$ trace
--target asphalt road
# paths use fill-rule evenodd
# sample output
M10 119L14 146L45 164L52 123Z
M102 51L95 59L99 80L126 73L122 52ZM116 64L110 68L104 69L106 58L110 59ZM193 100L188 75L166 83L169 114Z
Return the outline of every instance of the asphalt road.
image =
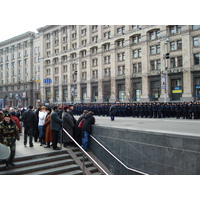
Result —
M142 118L122 117L115 117L115 121L111 121L109 117L99 117L95 116L96 121L96 125L103 126L114 127L130 129L140 130L157 132L174 134L187 135L192 136L196 136L200 137L200 120L188 119L165 118Z

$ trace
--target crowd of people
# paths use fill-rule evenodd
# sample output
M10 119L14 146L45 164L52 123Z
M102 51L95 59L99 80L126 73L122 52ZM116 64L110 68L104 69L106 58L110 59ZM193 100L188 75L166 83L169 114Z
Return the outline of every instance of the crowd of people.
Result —
M157 102L135 103L115 103L115 116L123 117L152 118L171 118L171 117L179 119L181 118L186 119L200 119L200 102L195 102L190 101L192 102L177 102L179 103L171 102L165 103L161 102ZM94 115L101 116L110 116L110 108L113 104L74 104L74 113L75 115L79 115L86 109L94 112Z
M35 110L31 104L28 109L22 108L16 108L10 109L8 105L2 110L0 110L0 143L10 147L10 156L6 161L6 169L10 166L15 166L14 161L16 145L16 140L20 140L20 135L24 134L23 143L26 148L28 143L30 147L34 147L33 140L40 143L40 146L47 148L52 148L55 150L60 150L58 143L63 143L63 146L67 148L74 145L72 138L87 151L88 145L88 140L92 130L92 126L95 122L94 115L101 116L110 116L112 122L115 117L160 118L169 118L171 117L179 119L181 118L186 119L200 119L200 102L181 102L177 103L173 102L163 103L159 102L137 103L117 103L111 104L86 104L62 105L62 104L45 107L46 106L40 106ZM78 121L73 115L78 115ZM70 138L66 133L67 131L70 136ZM64 132L62 128L64 128Z
M88 151L88 140L92 130L92 124L96 123L92 111L84 110L78 120L74 117L74 112L73 114L74 106L72 105L64 106L60 105L55 105L50 107L40 106L34 111L32 104L26 109L11 109L11 111L7 105L3 110L0 111L0 143L10 147L10 157L6 161L6 170L11 166L15 166L14 161L16 145L16 140L19 140L23 129L24 139L23 143L26 148L28 143L30 147L34 147L33 140L40 143L40 146L44 146L46 148L51 148L51 147L55 150L62 150L58 147L58 143L63 143L63 146L66 148L76 145L72 138L85 150ZM66 133L67 131L70 136L70 138ZM65 131L62 129L64 127Z

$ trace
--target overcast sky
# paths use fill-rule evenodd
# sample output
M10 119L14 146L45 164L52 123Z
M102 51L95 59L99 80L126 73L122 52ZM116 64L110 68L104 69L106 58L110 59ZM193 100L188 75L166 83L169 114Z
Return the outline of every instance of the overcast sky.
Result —
M137 2L129 0L117 1L100 0L102 1L86 0L82 1L78 0L70 2L65 0L48 1L36 0L32 1L20 0L8 0L1 2L0 7L1 18L0 23L0 42L11 38L29 31L37 32L37 29L43 26L56 24L61 25L65 24L68 25L95 24L112 25L119 24L142 25L147 25L149 24L154 25L177 24L182 25L192 24L194 25L199 24L199 6L194 6L191 0L191 5L183 6L184 3L179 1L170 0L166 1L152 0L145 0ZM191 10L189 6L192 6Z

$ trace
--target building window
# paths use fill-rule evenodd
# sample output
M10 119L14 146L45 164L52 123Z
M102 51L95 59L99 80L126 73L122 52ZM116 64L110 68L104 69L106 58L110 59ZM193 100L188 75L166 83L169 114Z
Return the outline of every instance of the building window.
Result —
M138 72L142 72L142 63L138 63Z
M72 49L75 50L77 47L77 43L73 43L72 45Z
M48 42L47 44L46 42L46 47L47 49L50 48L51 44L50 46L50 42Z
M156 60L156 69L159 70L161 69L161 61L160 60Z
M104 52L107 51L111 50L110 49L110 43L108 44L103 45L104 49Z
M98 29L98 25L93 25L92 28L92 32L96 32Z
M104 35L104 39L110 39L110 30L109 32L105 32Z
M58 84L59 82L59 77L57 75L55 78L55 84Z
M153 71L155 70L155 61L153 60L154 61L150 61L150 70Z
M66 83L67 83L68 79L68 77L69 76L65 75L63 77L63 82Z
M125 75L125 66L118 66L118 75L120 76L121 75Z
M77 34L76 33L72 33L72 40L75 40L77 36Z
M82 69L85 69L87 66L87 61L82 61L84 62L81 62Z
M141 58L142 56L142 50L140 49L138 49L138 57Z
M173 51L175 50L175 42L170 42L170 50Z
M94 70L93 72L92 70L92 77L93 79L98 78L98 70Z
M92 36L92 41L93 43L97 43L98 37L99 36L94 36L93 38Z
M81 51L81 57L83 57L81 58L86 57L86 50L82 50L84 51Z
M170 68L175 68L176 67L175 58L173 57L174 58L170 58Z
M197 30L199 27L199 25L192 25L192 30Z
M87 80L87 72L82 72L82 80Z
M75 59L76 57L76 53L72 53L70 57L72 58L70 59Z
M125 33L125 27L123 26L124 27L117 28L117 34L120 34L118 35L123 34Z
M63 72L67 72L67 65L64 65L63 68Z
M51 70L50 69L46 69L46 75L50 75L51 74Z
M195 47L199 46L198 37L193 37L193 46Z
M26 66L27 65L28 65L28 58L24 60Z
M199 53L195 54L194 55L194 65L196 65L200 64L199 59Z
M98 47L94 47L90 50L92 50L92 55L96 55L98 50Z
M160 45L156 45L156 54L160 54Z
M55 74L58 74L59 72L59 68L57 66L54 70Z
M109 77L111 76L111 73L110 68L105 68L104 71L104 76Z
M98 66L98 59L92 59L92 65L93 67Z
M85 47L87 43L87 40L82 40L81 42L82 46L84 46Z
M125 40L120 40L118 41L117 42L117 47L120 48L124 46L125 42Z
M104 64L109 64L110 62L110 56L105 56L104 59Z
M87 33L87 29L83 29L82 31L81 29L81 34L82 38L84 35L85 37Z
M118 60L119 61L124 61L125 59L125 52L117 54Z
M178 56L180 57L177 57L177 67L182 67L183 66L182 63L182 56Z
M160 36L160 30L157 30L149 32L149 36L150 40L154 40L159 38Z
M155 53L155 48L156 47L152 46L150 48L150 55L154 55Z
M141 42L141 35L136 35L138 36L133 36L132 39L132 44L137 44Z
M177 50L182 50L182 40L178 40L177 43Z
M171 26L169 27L169 31L170 35L174 35L176 33L181 33L181 25L177 25L175 26Z

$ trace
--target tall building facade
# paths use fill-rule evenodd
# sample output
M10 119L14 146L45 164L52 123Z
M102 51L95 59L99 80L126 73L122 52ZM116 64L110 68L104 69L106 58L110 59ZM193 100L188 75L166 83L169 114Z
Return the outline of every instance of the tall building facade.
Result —
M26 106L33 102L33 95L35 90L34 86L33 67L33 49L34 43L33 41L37 34L33 32L27 32L25 33L2 42L0 42L0 76L1 80L0 85L0 98L4 100L4 104L11 106Z
M49 25L37 29L38 34L33 33L32 44L32 63L30 67L30 73L27 77L34 82L29 82L30 94L28 94L32 99L32 103L93 103L113 102L118 101L124 102L174 101L191 101L200 99L200 65L199 61L200 47L199 43L200 31L200 25ZM9 87L6 77L5 60L7 46L12 47L12 42L10 40L0 43L0 57L1 67L1 72L3 72L3 77L0 89L6 92ZM10 81L12 82L11 74L9 74Z

